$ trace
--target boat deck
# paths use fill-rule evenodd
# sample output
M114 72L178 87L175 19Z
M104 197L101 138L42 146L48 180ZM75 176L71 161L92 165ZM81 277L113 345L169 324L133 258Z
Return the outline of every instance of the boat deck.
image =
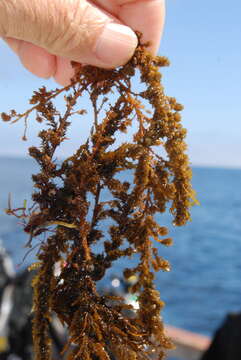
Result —
M199 334L194 333L189 331L174 327L170 325L166 325L165 327L167 335L172 339L177 349L169 351L169 355L168 359L189 360L199 360L201 356L208 348L211 342L211 340L209 337Z

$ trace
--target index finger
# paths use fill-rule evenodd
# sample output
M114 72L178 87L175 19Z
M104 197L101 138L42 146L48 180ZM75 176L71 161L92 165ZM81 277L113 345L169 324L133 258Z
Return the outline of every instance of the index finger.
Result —
M98 6L103 9L107 11L113 15L126 25L132 28L132 30L141 32L143 35L142 42L147 42L147 41L151 43L149 49L153 54L156 54L158 50L163 30L165 17L165 0L94 0L93 2Z

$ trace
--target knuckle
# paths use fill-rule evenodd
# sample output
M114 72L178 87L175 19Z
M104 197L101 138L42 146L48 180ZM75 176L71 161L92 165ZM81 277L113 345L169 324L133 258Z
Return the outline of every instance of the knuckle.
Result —
M94 43L99 33L106 22L107 16L103 16L98 9L94 7L85 1L70 1L62 0L62 5L55 3L56 9L55 13L56 15L54 20L52 23L52 32L48 36L46 43L49 50L60 56L64 49L65 53L78 51L78 52L86 47L91 47Z
M11 35L12 21L12 20L14 16L16 13L16 4L14 1L10 0L8 1L1 1L0 4L0 32L1 36L5 36L5 37L9 36L10 33Z
M33 30L38 26L39 20L39 13L37 4L36 0L32 0L31 2L22 0L2 0L0 3L0 29L1 33L3 32L5 37L11 37L18 38L23 40L32 41L32 36L36 36L36 31L30 31L30 29Z

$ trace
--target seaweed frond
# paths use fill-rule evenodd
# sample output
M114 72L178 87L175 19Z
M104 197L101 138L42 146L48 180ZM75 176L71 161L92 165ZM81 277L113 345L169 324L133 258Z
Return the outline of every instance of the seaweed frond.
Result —
M189 208L195 201L195 195L191 185L191 171L186 153L185 135L187 131L182 127L180 112L182 106L172 97L165 96L158 68L170 64L165 57L154 57L140 44L133 57L126 65L114 70L106 70L74 63L75 75L69 87L48 91L44 87L35 92L30 101L33 107L21 115L12 110L9 114L2 113L2 120L15 122L23 118L27 124L30 114L35 111L37 121L47 125L39 134L41 146L29 148L29 153L39 164L40 170L33 177L35 191L32 196L34 206L27 211L26 207L15 209L8 208L7 213L20 217L30 238L27 245L30 246L34 238L44 233L49 235L41 244L38 253L38 272L33 281L34 297L33 337L36 360L51 360L51 340L48 327L54 313L68 329L68 340L62 354L69 360L107 360L115 358L121 360L148 360L154 351L157 359L162 360L166 349L170 349L172 345L165 333L160 313L164 305L154 284L154 271L170 271L170 264L158 254L159 243L169 247L172 241L168 236L168 229L157 222L155 215L164 212L169 207L175 225L184 225L190 218ZM135 275L139 278L131 290L138 294L139 308L131 318L125 315L126 304L122 298L111 298L97 292L96 283L104 278L107 269L111 268L117 259L133 256L139 259L137 266L123 270L125 278ZM93 126L87 141L80 145L74 154L59 164L55 161L55 152L65 140L73 117L87 116L81 105L84 93L88 95L93 108ZM66 109L62 115L55 107L54 99L65 91ZM134 132L132 141L119 144L117 140L120 133L127 133ZM102 244L104 250L98 254L92 249L97 243ZM140 85L133 85L134 74L139 74ZM133 182L129 182L124 175L127 170ZM56 263L61 264L58 274L54 271ZM102 196L108 192L108 199ZM164 155L158 149L163 149Z

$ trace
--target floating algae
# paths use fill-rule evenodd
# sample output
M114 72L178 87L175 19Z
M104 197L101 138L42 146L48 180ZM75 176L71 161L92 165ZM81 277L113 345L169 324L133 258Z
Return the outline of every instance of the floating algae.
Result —
M166 350L173 346L166 336L160 314L163 304L154 285L154 271L169 271L169 263L158 254L155 242L168 246L172 243L167 228L158 224L155 219L155 214L164 212L169 204L175 225L183 225L190 219L189 208L196 200L190 183L191 175L184 140L186 133L180 122L182 106L173 98L165 95L160 80L159 67L169 65L166 57L154 57L145 50L145 46L139 45L130 61L124 66L114 70L105 70L90 66L82 67L75 63L75 75L70 86L48 92L44 87L35 92L30 101L33 107L21 115L12 110L9 114L1 113L4 121L24 119L26 124L30 113L35 109L37 121L46 123L48 127L40 132L41 146L29 148L29 154L39 163L40 171L33 178L35 190L32 196L34 204L32 208L7 209L7 213L20 217L24 223L25 231L30 234L29 247L35 237L45 233L49 235L40 244L38 254L38 272L33 282L34 294L33 340L36 360L52 360L50 328L51 319L54 313L68 329L68 339L62 355L69 360L106 360L110 359L127 360L149 359L154 352L156 359L162 360ZM122 257L130 257L135 254L139 258L137 266L123 270L125 278L137 274L138 280L131 290L139 293L139 308L132 317L125 316L125 309L131 309L131 305L125 305L123 298L100 295L96 288L97 282L104 278L106 270L114 266L114 262ZM93 106L93 126L87 141L83 143L75 153L59 164L55 160L55 152L65 140L72 116L85 116L85 111L80 109L82 96L87 93ZM116 139L120 132L128 133L134 121L138 125L132 141L116 145ZM61 116L52 102L58 95L65 92L66 110ZM131 80L138 71L140 75L141 91L134 91ZM129 169L133 177L133 185L117 175ZM92 249L98 243L102 243L104 250L98 254ZM166 151L165 157L155 152L157 145ZM108 232L101 229L100 224L109 220ZM107 189L109 194L108 201L101 196ZM60 264L58 275L54 270L56 263ZM146 111L143 104L148 104L152 111Z

